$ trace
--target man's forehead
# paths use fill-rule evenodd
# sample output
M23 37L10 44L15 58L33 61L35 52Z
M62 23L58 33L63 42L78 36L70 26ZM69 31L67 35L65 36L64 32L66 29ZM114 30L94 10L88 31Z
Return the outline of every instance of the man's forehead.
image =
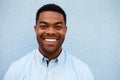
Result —
M50 23L50 22L58 24L59 23L60 24L64 24L65 23L63 15L58 13L50 12L44 12L40 14L38 21L40 23Z
M65 19L64 18L64 17L61 13L53 11L44 11L39 14L39 18L43 17L47 18L48 17L52 17L50 18L54 17L52 18L57 17Z
M40 21L39 24L49 24L60 25L58 24L64 25L64 22L52 22Z

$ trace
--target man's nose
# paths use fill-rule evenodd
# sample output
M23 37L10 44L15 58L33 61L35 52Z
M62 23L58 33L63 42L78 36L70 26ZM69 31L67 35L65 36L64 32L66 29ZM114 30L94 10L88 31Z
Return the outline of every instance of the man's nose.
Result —
M47 31L48 34L55 34L56 32L57 31L53 28L55 27L49 27Z

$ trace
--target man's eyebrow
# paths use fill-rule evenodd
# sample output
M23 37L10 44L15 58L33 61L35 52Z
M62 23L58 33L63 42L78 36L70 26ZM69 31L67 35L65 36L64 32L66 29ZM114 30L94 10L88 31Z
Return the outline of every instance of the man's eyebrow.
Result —
M48 24L48 23L44 21L40 21L39 24Z
M55 25L59 24L63 24L63 22L56 22Z

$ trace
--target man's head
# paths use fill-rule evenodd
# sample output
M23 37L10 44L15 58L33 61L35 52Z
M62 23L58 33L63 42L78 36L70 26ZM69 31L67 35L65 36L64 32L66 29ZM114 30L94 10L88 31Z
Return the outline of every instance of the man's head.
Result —
M65 35L67 30L66 23L66 15L62 8L57 5L53 4L48 4L46 5L45 5L39 9L36 15L36 24L34 28L36 33L37 40L39 45L39 50L43 55L44 56L50 59L56 58L60 53L62 49L62 45L64 41Z
M55 4L49 4L45 5L38 9L37 13L36 14L36 23L37 23L40 13L44 11L52 11L60 13L63 15L65 23L65 25L67 21L66 18L66 14L63 9L59 6Z

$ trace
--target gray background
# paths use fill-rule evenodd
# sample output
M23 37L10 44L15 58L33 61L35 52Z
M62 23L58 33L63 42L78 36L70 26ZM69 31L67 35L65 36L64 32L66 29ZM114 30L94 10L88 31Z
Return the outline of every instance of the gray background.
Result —
M96 80L119 80L120 78L120 0L0 0L0 80L2 79L10 64L14 61L18 59L34 49L37 48L37 44L35 35L33 27L35 23L35 15L38 8L42 5L46 3L55 3L60 5L66 12L68 21L67 20L68 31L66 39L63 46L66 49L72 54L79 58L83 61L88 64L88 65L91 69Z

